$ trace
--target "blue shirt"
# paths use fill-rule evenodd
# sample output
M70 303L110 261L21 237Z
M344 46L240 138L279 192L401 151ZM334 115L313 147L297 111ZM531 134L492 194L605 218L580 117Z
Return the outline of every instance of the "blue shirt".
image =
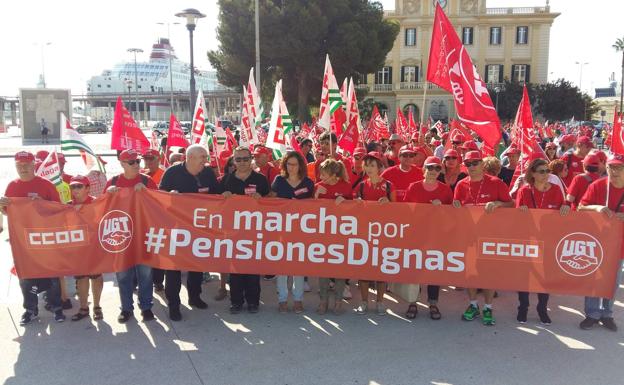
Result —
M276 192L278 198L295 199L301 199L312 198L314 193L314 182L307 176L294 188L290 185L285 177L278 175L275 179L271 187L272 191Z

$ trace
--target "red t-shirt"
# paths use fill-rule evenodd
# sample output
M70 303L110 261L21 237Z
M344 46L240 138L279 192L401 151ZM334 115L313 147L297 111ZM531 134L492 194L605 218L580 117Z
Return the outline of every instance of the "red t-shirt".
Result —
M584 194L587 190L590 184L601 177L598 173L586 173L577 175L573 178L571 183L568 189L568 194L574 196L575 199L572 205L573 210L577 208ZM588 179L586 176L589 176L589 181Z
M484 174L482 180L477 182L472 182L470 177L465 178L458 182L454 191L454 200L459 200L462 205L469 205L482 206L489 202L495 201L508 202L512 201L509 192L508 186L501 180L499 178Z
M128 179L123 176L123 173L117 176L116 186L121 188L124 187L134 187L135 185L143 182L141 175L147 178L147 183L146 188L153 189L157 190L159 188L156 184L148 175L142 174L137 175L134 179ZM112 182L113 178L112 178L107 181L106 187L105 185L105 190L112 186Z
M271 186L273 182L276 177L281 174L281 170L270 162L268 163L262 167L257 168L255 171L259 173L260 173L266 177L269 183Z
M369 180L371 179L366 179L357 185L354 190L354 196L369 201L377 201L382 198L386 197L392 200L392 196L391 195L394 190L393 184L385 179L381 179L378 183L374 184Z
M5 194L6 197L39 197L44 200L58 202L60 203L60 199L59 194L54 185L48 180L38 176L35 176L32 180L25 182L19 179L14 180L9 183L6 189Z
M570 186L572 181L575 176L584 172L583 165L583 158L582 158L572 153L570 154L565 154L561 159L568 167L568 174L566 178L562 178L567 187Z
M624 188L616 188L609 184L608 178L601 178L592 183L587 190L580 201L580 205L586 206L593 205L597 205L608 206L609 209L618 212L624 212L624 204L620 205L617 211L616 210L616 206L624 194ZM608 205L607 202L607 194L608 196Z
M434 200L439 199L444 204L451 204L453 199L453 193L450 187L442 182L436 181L437 185L435 189L431 191L426 190L424 187L424 181L418 181L409 185L404 198L404 202L426 203L430 203Z
M396 189L397 201L403 201L405 193L408 188L412 183L420 181L424 179L423 173L420 168L412 166L408 171L404 171L397 165L384 170L381 175L385 179L391 182Z
M343 180L339 180L336 184L330 185L324 182L320 182L315 185L315 192L319 186L323 186L327 191L323 194L319 194L318 198L327 199L336 199L336 197L341 196L346 199L351 200L353 197L353 190L351 187L350 183Z
M550 188L546 192L541 192L531 185L525 185L520 188L517 194L516 201L516 207L525 206L530 208L545 209L559 209L564 204L565 200L561 189L557 186L551 184Z

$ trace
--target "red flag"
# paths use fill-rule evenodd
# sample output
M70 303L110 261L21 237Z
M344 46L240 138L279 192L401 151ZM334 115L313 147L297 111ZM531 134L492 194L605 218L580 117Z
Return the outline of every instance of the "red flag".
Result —
M228 126L225 130L227 141L226 139L225 150L229 150L231 154L232 153L234 148L238 147L238 143L234 136L230 130Z
M469 131L458 121L452 118L449 125L449 133L446 140L445 145L445 151L452 148L452 140L455 136L455 135L459 134L463 136L465 141L472 140L472 137Z
M339 139L338 146L349 153L353 154L354 150L357 146L359 141L359 134L357 121L357 117L353 117L350 122L346 130Z
M404 115L400 107L397 107L397 115L395 123L396 127L396 133L400 136L406 141L409 141L410 138L408 132L409 130L407 120Z
M624 155L624 139L622 131L622 113L618 113L617 108L614 115L613 129L611 136L611 151L616 154Z
M295 151L302 155L303 158L306 163L307 163L306 158L301 149L295 135L289 135L290 137L290 146L292 147L293 151Z
M500 122L486 87L476 70L468 53L462 44L454 28L437 2L429 57L427 80L437 85L453 94L456 112L460 120L479 135L490 147L495 148L501 139Z
M411 140L412 136L416 133L418 132L418 130L414 119L413 108L410 107L407 120L409 136L408 140Z
M543 151L535 137L534 130L534 124L531 110L531 106L526 86L525 84L523 91L523 96L519 105L512 134L512 141L521 151L525 155L530 157L535 153L543 153Z
M346 114L343 108L339 108L331 115L330 120L332 129L337 136L339 137L342 135L345 123L346 123Z
M117 150L134 149L141 153L143 153L150 148L150 142L138 126L127 109L123 105L121 97L118 97L116 104L113 125L111 131L111 149Z
M170 114L170 119L167 142L167 146L170 147L176 146L185 148L189 146L189 144L185 137L184 133L179 122L174 114Z

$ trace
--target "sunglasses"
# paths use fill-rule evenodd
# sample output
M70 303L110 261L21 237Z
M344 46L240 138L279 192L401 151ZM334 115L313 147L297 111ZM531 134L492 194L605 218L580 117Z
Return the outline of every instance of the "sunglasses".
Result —
M455 160L459 159L456 157L451 156L447 157L444 157L444 160Z
M152 156L144 156L143 159L147 161L151 161L157 158L154 157Z
M238 157L234 158L234 161L238 163L245 162L249 162L251 159L251 157L247 156L249 157Z
M474 167L480 164L481 162L481 160L474 160L476 161L472 161L464 162L464 165L467 167Z
M136 159L138 160L134 160L126 161L124 162L128 164L128 165L132 166L136 164L140 164L140 160Z
M440 172L442 168L438 165L426 165L425 167L427 171L433 171Z
M74 184L70 185L70 187L71 190L76 190L81 189L85 187L85 185L81 184Z
M541 169L533 171L538 174L548 174L552 171L548 169Z
M461 145L462 143L463 142L452 141L451 143L454 145Z
M354 156L354 159L356 160L360 160L364 157L362 156Z
M413 158L417 155L412 153L408 153L406 154L401 154L400 156L404 157Z

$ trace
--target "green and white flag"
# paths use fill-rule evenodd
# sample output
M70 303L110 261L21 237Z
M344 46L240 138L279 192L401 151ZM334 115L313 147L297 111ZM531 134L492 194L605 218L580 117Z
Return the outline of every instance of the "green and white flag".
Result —
M60 165L56 151L51 151L41 164L36 171L36 175L46 179L53 183L56 187L63 183L61 170Z
M282 96L282 80L279 80L276 85L274 98L271 111L271 117L267 139L266 146L272 149L274 158L277 159L281 158L285 152L292 150L290 143L290 137L294 132L294 126Z
M318 125L329 131L331 128L331 117L334 113L336 111L343 106L343 100L328 56L327 54L326 58L322 89L321 101L319 115Z
M63 113L61 113L61 120L60 124L61 130L61 150L63 151L78 150L79 151L87 169L87 171L92 169L96 164L101 172L105 172L102 164L99 158L91 148L87 144L82 137L81 134L74 130L69 121Z

